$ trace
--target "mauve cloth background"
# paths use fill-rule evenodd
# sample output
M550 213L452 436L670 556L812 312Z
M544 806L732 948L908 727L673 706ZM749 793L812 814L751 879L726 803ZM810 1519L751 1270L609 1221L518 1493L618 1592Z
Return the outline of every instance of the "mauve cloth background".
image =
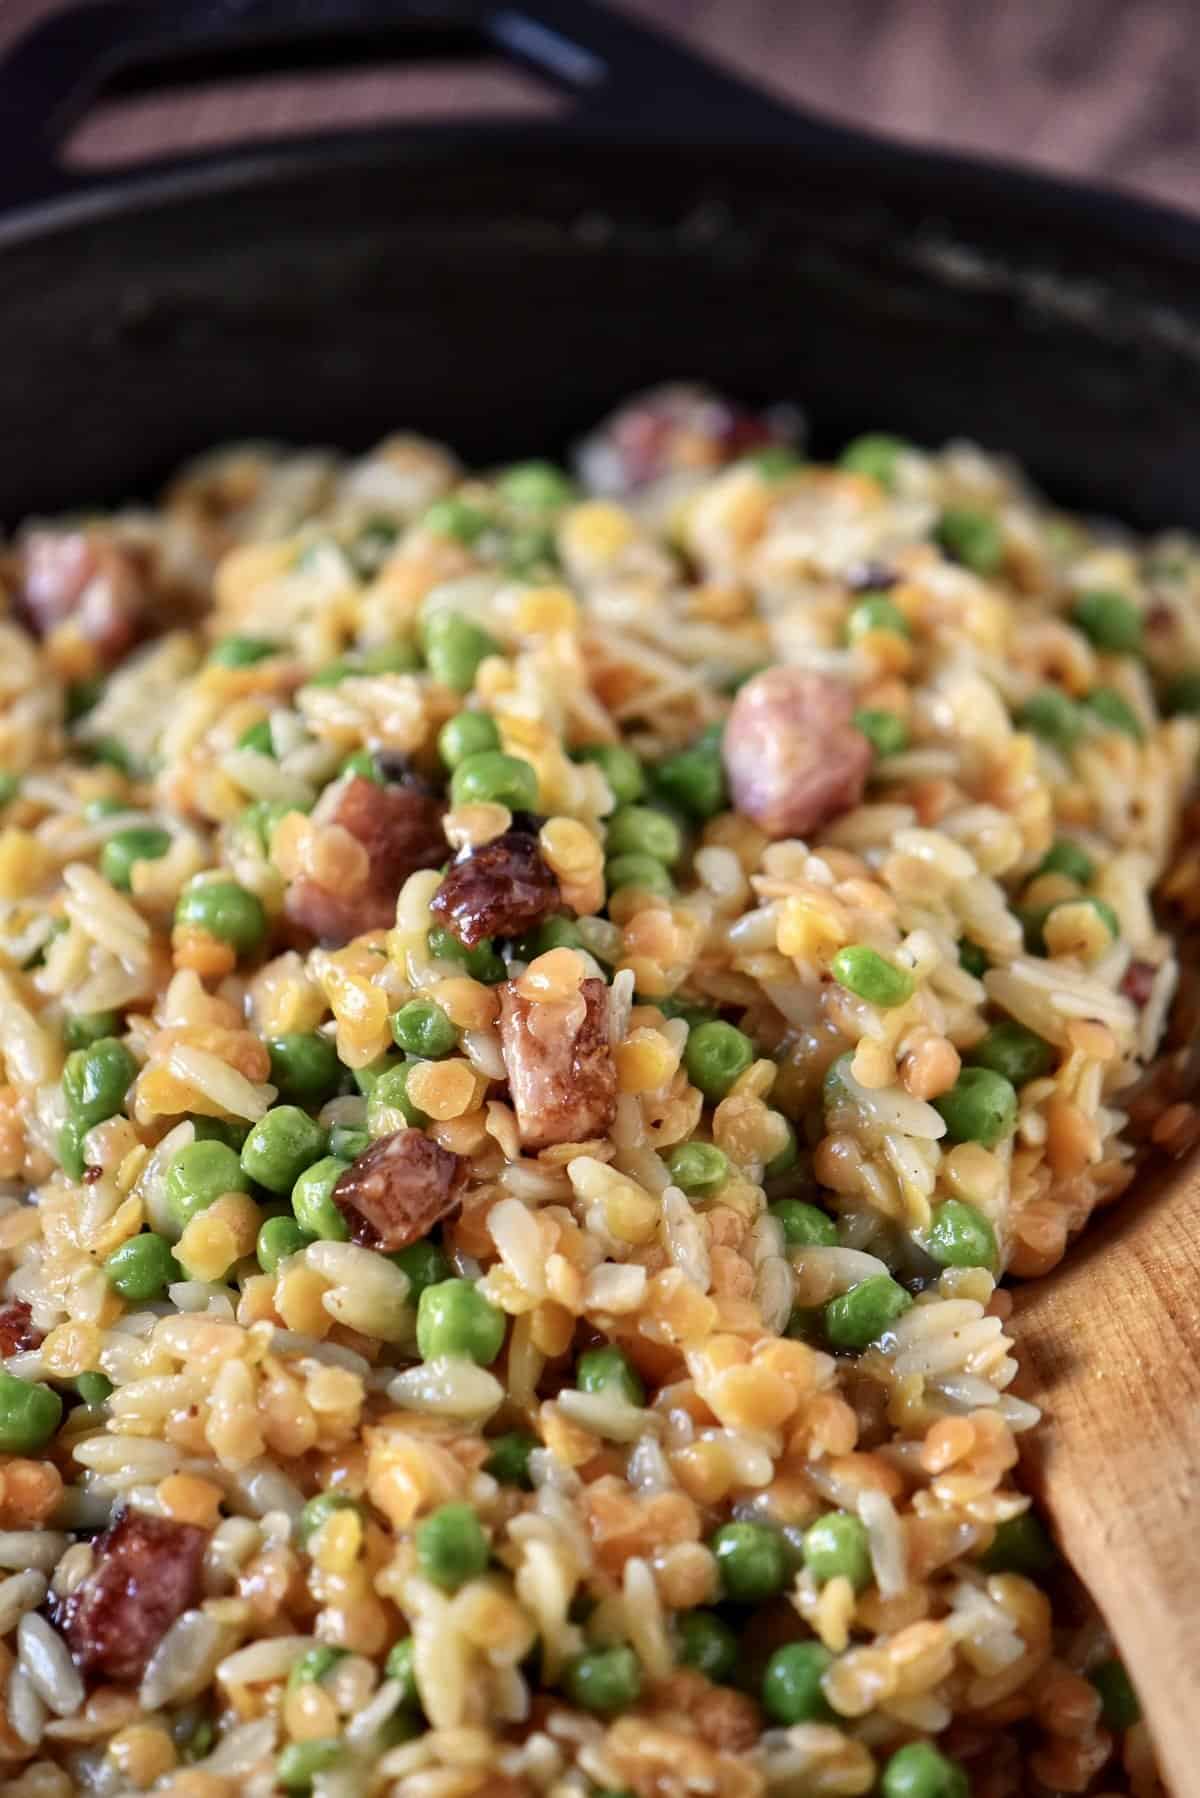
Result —
M1069 173L1075 173L1200 211L1200 9L1195 0L620 0L626 9L677 33L778 94L841 119L915 141L954 146ZM326 75L281 75L101 105L77 129L72 150L82 161L131 160L161 147L188 148L360 119L366 123L407 113L425 117L479 105L545 106L537 86L499 70L410 72L386 68ZM0 0L0 49L37 18L55 9L56 0Z

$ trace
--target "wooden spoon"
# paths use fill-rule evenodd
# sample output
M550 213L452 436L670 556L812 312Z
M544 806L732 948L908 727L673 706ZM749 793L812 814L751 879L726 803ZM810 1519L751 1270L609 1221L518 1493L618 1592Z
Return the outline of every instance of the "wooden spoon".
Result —
M1043 1424L1028 1436L1027 1474L1067 1557L1099 1605L1142 1700L1166 1782L1175 1798L1199 1798L1200 1781L1200 1153L1166 1171L1144 1175L1052 1275L1015 1291L1014 1331L1025 1374L1020 1391L1044 1407Z

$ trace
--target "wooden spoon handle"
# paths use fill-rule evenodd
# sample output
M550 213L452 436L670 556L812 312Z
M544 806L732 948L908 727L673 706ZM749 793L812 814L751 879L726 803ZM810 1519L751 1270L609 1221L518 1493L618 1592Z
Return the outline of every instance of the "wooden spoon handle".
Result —
M1030 1376L1029 1395L1047 1408L1043 1425L1028 1438L1028 1474L1068 1558L1100 1606L1142 1701L1173 1798L1200 1798L1200 1169L1194 1163L1128 1194L1117 1211L1047 1280L1018 1290L1015 1309L1017 1352Z

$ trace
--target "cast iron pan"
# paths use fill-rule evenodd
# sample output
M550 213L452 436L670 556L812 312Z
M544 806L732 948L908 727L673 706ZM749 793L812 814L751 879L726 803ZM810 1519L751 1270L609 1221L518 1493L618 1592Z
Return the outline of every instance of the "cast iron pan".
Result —
M961 431L1020 456L1060 497L1146 523L1200 520L1200 227L1182 217L1090 190L893 146L803 118L636 24L578 0L187 0L119 2L59 13L15 48L0 73L0 518L146 493L182 457L231 436L260 435L361 447L395 425L422 427L483 460L555 449L626 392L664 376L702 376L744 400L795 399L811 412L818 444L879 424L931 442ZM454 123L242 150L97 181L64 171L56 151L68 122L114 77L152 81L232 53L271 67L300 47L311 56L355 38L390 57L503 55L569 96L566 121Z

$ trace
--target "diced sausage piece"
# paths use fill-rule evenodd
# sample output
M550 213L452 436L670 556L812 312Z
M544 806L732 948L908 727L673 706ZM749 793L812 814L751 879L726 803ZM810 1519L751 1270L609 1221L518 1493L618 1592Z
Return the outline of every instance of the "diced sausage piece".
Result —
M860 802L872 759L871 743L852 723L854 703L850 689L838 679L792 667L776 667L756 675L741 687L724 730L723 749L725 767L735 805L773 838L803 836Z
M323 886L308 875L292 881L284 901L287 917L326 944L341 944L366 931L388 928L395 923L396 898L402 885L412 873L439 865L448 851L441 825L442 803L419 782L409 781L383 786L357 775L347 783L326 823L339 825L357 839L367 851L370 871L365 885L356 891L339 891Z
M6 1302L0 1309L0 1359L25 1351L37 1348L43 1340L43 1334L33 1326L30 1306L23 1300L16 1299Z
M166 1631L184 1611L198 1604L202 1595L201 1571L209 1533L195 1526L128 1509L93 1544L94 1561L91 1572L59 1606L56 1621L81 1672L119 1683L137 1683Z
M110 541L87 531L34 530L24 539L22 605L37 635L44 636L72 617L84 637L94 645L107 666L120 659L143 632L149 595L143 578L132 556Z
M430 907L460 942L469 948L490 937L519 935L559 909L562 899L557 879L540 854L535 835L512 829L459 858L450 866Z
M510 981L499 988L502 1051L522 1144L539 1149L559 1143L585 1141L605 1134L615 1117L618 1079L608 1030L608 991L604 980L590 977L582 982L577 996L567 1000L547 1002L526 999Z
M420 1239L457 1205L467 1172L464 1158L441 1147L417 1129L404 1129L373 1142L340 1177L333 1190L333 1200L346 1220L355 1243L393 1253Z
M629 494L672 472L712 469L765 444L787 440L786 421L762 417L732 404L708 388L688 383L670 383L637 396L608 417L579 447L575 463L585 484L595 492L617 496Z

